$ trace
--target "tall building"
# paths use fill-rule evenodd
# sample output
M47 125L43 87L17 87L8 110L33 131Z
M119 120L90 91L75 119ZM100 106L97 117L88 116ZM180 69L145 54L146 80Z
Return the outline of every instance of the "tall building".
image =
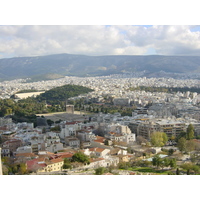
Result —
M166 133L169 138L170 138L173 136L177 137L181 132L185 132L187 127L185 123L186 122L184 122L177 120L158 119L157 119L152 119L152 120L141 122L137 127L137 137L138 135L142 136L147 139L150 139L152 133L157 132L162 132Z

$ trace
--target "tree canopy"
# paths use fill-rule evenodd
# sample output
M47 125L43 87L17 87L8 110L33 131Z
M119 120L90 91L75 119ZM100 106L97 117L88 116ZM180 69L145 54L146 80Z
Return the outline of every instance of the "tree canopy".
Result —
M187 135L187 139L189 140L194 138L194 128L192 124L189 124L187 128L187 133L186 131Z
M72 161L75 162L80 162L86 164L90 164L89 157L86 155L80 152L75 153L72 157Z
M89 88L77 85L65 85L63 86L57 87L49 90L44 93L41 94L37 96L37 100L41 101L46 100L47 102L51 102L53 101L55 102L66 101L68 98L77 96L81 94L86 94L84 93L92 92L93 90Z
M181 152L184 152L186 149L186 139L183 137L181 137L178 141L177 146Z
M95 175L102 175L106 170L106 168L102 167L98 167L100 168L96 168L95 171Z
M166 133L162 132L154 132L151 136L150 140L152 145L156 147L160 147L164 146L167 141L168 141L168 137L167 137Z

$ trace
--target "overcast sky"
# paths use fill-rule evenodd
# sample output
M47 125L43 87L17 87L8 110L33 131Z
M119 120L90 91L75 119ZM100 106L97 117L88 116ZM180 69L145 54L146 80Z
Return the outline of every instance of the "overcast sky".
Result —
M66 1L57 0L57 5L48 0L41 1L37 0L28 2L23 0L14 1L8 0L3 2L2 9L0 13L0 48L0 58L5 58L21 56L36 56L62 53L92 55L187 55L200 55L200 26L190 25L183 24L199 24L199 6L195 6L194 0L187 2L181 1L181 8L177 1L177 4L172 0L165 2L158 0L146 1L148 0L141 0L133 3L131 0L117 1L111 1L103 0L99 1L87 0L83 1L79 0L70 1L66 5ZM148 25L146 26L141 24L174 24L172 25ZM50 25L52 24L73 24L71 25ZM111 25L113 24L130 24L128 25ZM35 25L22 25L24 24L37 24Z
M33 25L17 26L19 25L7 26L0 26L0 54L1 58L7 57L24 56L36 56L52 54L66 53L73 54L96 55L150 55L154 54L163 55L200 55L200 26L166 25L153 26L147 25L149 26L138 25L134 26L128 25L117 26L107 25L65 25L67 26L59 25Z

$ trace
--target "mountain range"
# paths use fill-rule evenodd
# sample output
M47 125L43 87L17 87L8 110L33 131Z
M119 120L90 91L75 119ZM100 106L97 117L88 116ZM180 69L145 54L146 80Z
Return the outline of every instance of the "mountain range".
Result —
M39 77L42 75L51 74L51 77L72 76L97 76L114 74L125 73L132 73L146 70L147 73L155 73L161 71L172 73L200 73L200 56L173 56L151 55L146 55L142 56L136 55L119 55L97 56L92 56L69 54L55 54L53 55L42 56L28 57L22 57L6 58L0 59L0 80L9 80L18 78Z

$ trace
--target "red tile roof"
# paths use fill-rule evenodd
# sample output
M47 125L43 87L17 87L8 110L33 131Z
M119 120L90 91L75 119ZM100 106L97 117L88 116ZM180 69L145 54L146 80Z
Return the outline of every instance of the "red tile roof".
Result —
M75 154L70 152L63 153L65 152L56 154L57 158L62 158L62 159L66 158L70 158Z
M102 152L106 149L102 148L96 147L94 148L89 148L90 151L98 152Z
M109 134L114 135L118 133L115 132L109 132Z
M50 160L50 162L54 163L63 162L63 159L59 158L54 159Z
M62 158L58 158L49 160L44 158L35 158L37 159L33 159L31 160L26 162L27 166L27 169L30 170L36 170L40 168L46 167L48 165L56 163L63 162L63 159Z
M70 155L63 155L59 158L65 159L63 158L72 158L73 154L68 154Z
M33 153L18 153L17 152L16 157L37 157L37 155Z
M104 143L105 139L105 138L100 136L96 136L96 140L93 141L100 143Z
M104 158L90 158L90 162L93 163L91 162L96 162L104 160Z
M44 161L46 160L43 158L44 159L38 158L34 159L33 159L29 161L26 161L28 171L29 170L36 170L40 168L42 168L46 166L46 164ZM38 163L40 162L44 162L45 163Z

